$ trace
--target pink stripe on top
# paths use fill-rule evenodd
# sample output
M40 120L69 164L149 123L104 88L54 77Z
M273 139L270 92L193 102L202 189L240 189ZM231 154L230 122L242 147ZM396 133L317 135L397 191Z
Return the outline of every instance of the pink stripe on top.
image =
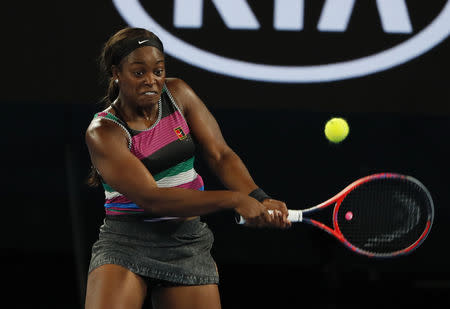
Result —
M189 133L189 129L187 125L179 111L177 111L162 119L161 119L157 126L150 130L139 133L132 138L132 146L131 150L134 155L140 159L146 158L158 150L178 139L178 137L174 130L174 129L181 127L186 135Z
M116 203L121 203L125 204L127 203L131 203L131 201L127 198L124 196L123 195L110 199L106 199L105 204Z
M197 176L193 181L176 186L177 188L181 188L198 190L204 187L204 183L202 177L199 175L197 175Z
M118 208L117 210L113 210L105 209L106 216L107 215L117 215L132 214L136 214L143 213L144 210L139 210L125 211L125 213L123 209Z
M133 212L144 212L144 209L139 209L131 208L131 209L119 207L110 207L108 208L107 209L107 210L111 210L112 211L117 210Z

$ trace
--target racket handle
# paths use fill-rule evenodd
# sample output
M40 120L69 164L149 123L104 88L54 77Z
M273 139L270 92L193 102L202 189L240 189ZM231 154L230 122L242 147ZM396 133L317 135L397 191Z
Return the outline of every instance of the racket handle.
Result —
M288 217L287 219L291 222L302 222L303 219L302 212L301 210L288 210ZM237 223L240 224L245 224L246 221L242 216L238 216L237 219ZM268 210L269 214L273 214L273 210Z

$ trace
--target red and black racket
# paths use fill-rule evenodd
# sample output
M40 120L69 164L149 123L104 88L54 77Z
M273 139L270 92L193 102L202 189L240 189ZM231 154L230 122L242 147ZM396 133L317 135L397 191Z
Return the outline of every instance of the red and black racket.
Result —
M310 208L302 210L290 210L288 219L292 222L305 222L324 230L334 236L350 249L357 253L373 257L388 257L397 256L409 253L421 245L429 233L433 222L434 214L434 208L431 196L426 187L416 179L410 176L390 173L381 173L364 177L352 183L334 197L322 203ZM325 208L334 205L332 220L332 228L316 220L307 217L312 213ZM239 223L242 224L246 221L241 217Z

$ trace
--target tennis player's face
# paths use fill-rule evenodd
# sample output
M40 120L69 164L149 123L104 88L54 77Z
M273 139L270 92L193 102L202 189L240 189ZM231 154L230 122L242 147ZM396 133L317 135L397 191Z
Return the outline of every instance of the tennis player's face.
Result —
M165 68L164 55L157 48L149 46L145 46L137 49L132 52L123 60L122 69L117 73L118 75L121 99L128 104L136 105L140 107L148 107L152 105L157 104L160 98L165 81Z

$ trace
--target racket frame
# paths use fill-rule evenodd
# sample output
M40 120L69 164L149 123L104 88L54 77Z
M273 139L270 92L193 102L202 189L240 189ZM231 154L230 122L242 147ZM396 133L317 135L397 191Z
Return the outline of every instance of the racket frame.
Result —
M376 257L378 258L398 256L408 254L418 247L427 237L431 228L434 216L434 208L432 199L430 194L426 187L416 179L410 176L393 173L379 173L360 178L349 185L340 192L331 198L317 205L301 211L302 220L296 222L304 222L320 228L336 238L343 243L346 247L355 252L370 257ZM383 179L385 178L396 178L405 179L418 185L427 195L431 208L425 229L419 238L411 245L404 249L388 253L376 253L364 250L353 245L345 238L340 229L338 223L338 211L342 202L349 193L361 185L367 182L378 179ZM306 215L327 207L334 204L332 219L333 228L330 227L319 221L305 217Z

